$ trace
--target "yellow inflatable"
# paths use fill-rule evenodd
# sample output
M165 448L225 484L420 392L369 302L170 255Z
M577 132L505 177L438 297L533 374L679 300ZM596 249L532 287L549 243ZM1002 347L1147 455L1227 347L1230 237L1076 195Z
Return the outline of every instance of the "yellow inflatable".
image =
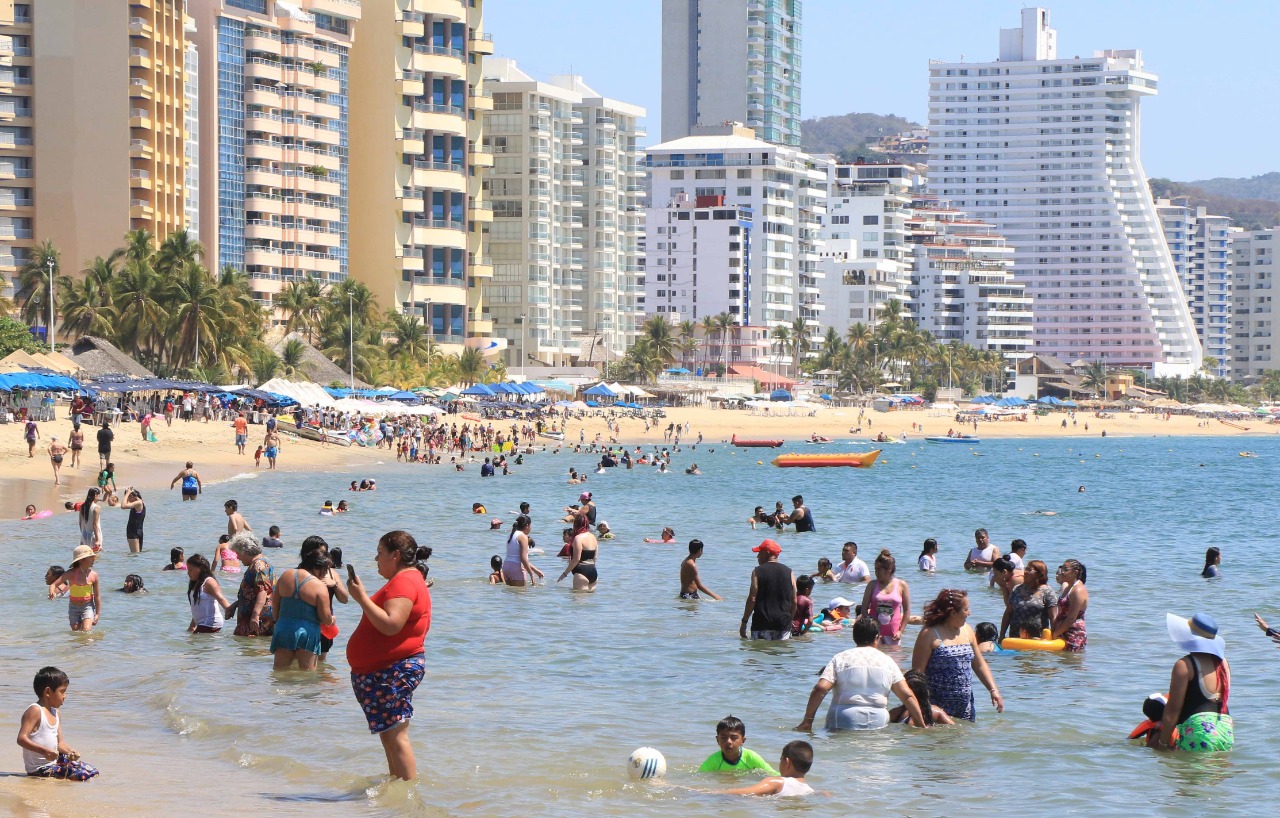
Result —
M1052 639L1050 629L1043 629L1041 639L1031 639L1007 637L1000 642L1000 647L1005 650L1028 651L1048 651L1055 652L1065 650L1066 646L1065 641L1061 639Z

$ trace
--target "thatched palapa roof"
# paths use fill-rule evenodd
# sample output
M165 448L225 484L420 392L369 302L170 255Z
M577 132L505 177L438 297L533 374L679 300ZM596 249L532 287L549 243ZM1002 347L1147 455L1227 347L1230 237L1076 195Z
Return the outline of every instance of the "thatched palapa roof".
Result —
M270 349L278 355L282 355L284 348L288 341L295 340L302 344L303 350L301 366L302 372L311 382L323 385L327 385L335 381L347 386L351 379L348 373L307 342L304 336L296 332L284 334L277 331L269 332L264 340ZM358 389L368 389L372 386L356 378L354 386Z
M73 343L66 355L90 377L95 378L112 375L119 375L141 378L155 378L154 374L107 340L94 336L83 336Z

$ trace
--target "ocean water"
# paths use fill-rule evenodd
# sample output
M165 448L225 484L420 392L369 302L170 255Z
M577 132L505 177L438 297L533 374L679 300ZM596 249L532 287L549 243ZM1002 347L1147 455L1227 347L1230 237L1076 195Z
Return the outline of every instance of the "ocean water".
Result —
M1279 651L1251 623L1254 609L1280 624L1273 510L1280 483L1280 441L1273 438L1111 439L987 441L978 446L892 445L873 469L775 469L766 463L777 452L708 446L676 455L674 473L616 469L580 487L563 482L570 465L590 472L591 455L538 454L505 479L388 462L357 473L267 474L208 487L201 502L182 504L176 492L148 492L147 551L127 556L124 513L111 512L103 522L108 546L98 565L106 599L102 625L90 636L69 633L65 601L46 601L40 579L48 564L66 562L77 535L73 516L3 524L0 727L14 735L36 668L54 663L72 676L63 736L103 773L87 786L26 780L13 743L0 764L0 803L13 815L131 815L268 811L281 815L683 815L834 814L835 804L888 814L962 814L1001 808L1030 788L1038 811L1132 814L1274 813L1280 806L1275 786ZM745 719L749 746L774 762L801 717L816 673L834 653L852 646L848 631L771 644L740 641L736 634L759 539L744 521L752 508L803 493L815 514L818 534L781 534L782 561L803 574L852 538L869 563L881 548L891 548L911 589L913 613L944 586L969 589L974 622L1000 620L1000 596L960 568L975 527L986 527L1002 550L1017 536L1051 567L1072 556L1090 568L1089 646L1084 654L998 655L990 660L1007 708L997 715L979 686L977 723L933 730L814 735L816 762L808 781L824 795L780 805L701 792L733 783L694 772L714 747L714 724L727 713ZM358 606L337 606L342 636L320 674L272 673L267 641L188 635L185 573L159 572L172 545L207 554L226 525L221 502L233 496L257 532L280 524L288 550L267 554L279 570L292 565L303 537L316 532L341 548L370 586L379 587L372 556L380 533L403 527L432 547L434 618L411 732L422 779L414 785L384 783L385 760L350 691L343 648L359 617ZM1219 757L1158 754L1125 741L1148 693L1165 690L1177 651L1167 638L1164 613L1215 615L1229 645L1237 749ZM575 595L558 577L559 515L587 487L619 537L601 544L598 592ZM533 559L551 576L545 587L513 589L486 584L489 555L502 553L506 533L486 530L490 515L510 523L520 500L532 502L535 540L550 553ZM701 575L725 601L679 602L678 567L695 535L708 544ZM664 751L669 771L662 783L633 784L623 770L628 752L646 744ZM942 545L936 577L914 570L920 542L933 535ZM1204 549L1222 547L1224 580L1199 579ZM114 591L130 571L142 574L151 593L130 598ZM349 499L355 510L337 519L315 515L325 499ZM666 524L674 527L680 545L642 545ZM348 482L377 476L377 493L347 494ZM907 665L916 627L893 656ZM818 586L815 603L835 595L839 587ZM468 513L474 501L486 503L489 516ZM703 476L681 473L694 460Z

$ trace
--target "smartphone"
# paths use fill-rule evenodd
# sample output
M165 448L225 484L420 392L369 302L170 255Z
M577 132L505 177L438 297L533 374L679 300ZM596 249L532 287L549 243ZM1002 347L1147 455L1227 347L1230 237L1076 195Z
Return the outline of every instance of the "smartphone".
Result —
M347 570L349 581L355 581L357 578L355 569L353 565L349 564L346 566Z

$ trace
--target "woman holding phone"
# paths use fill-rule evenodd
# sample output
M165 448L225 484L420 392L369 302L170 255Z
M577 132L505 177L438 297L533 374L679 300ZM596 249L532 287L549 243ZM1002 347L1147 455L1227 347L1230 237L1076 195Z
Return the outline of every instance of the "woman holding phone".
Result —
M377 545L376 560L378 575L389 581L370 597L352 566L347 564L349 596L362 608L363 615L347 646L353 691L364 712L371 732L381 738L391 777L411 780L416 777L416 763L408 733L408 723L413 714L412 696L425 674L425 638L431 622L431 601L426 579L431 548L419 546L409 533L398 529L382 536Z

